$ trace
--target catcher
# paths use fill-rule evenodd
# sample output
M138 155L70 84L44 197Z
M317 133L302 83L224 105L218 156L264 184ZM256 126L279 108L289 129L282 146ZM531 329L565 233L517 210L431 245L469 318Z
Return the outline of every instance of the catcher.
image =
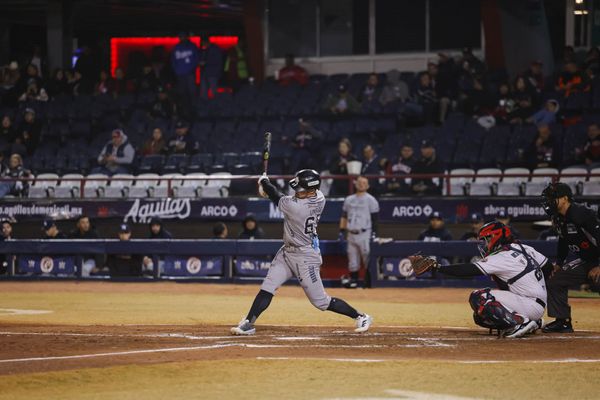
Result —
M444 266L439 264L432 258L416 255L408 257L415 272L418 276L433 268L442 273L460 277L483 275L489 275L497 282L499 289L486 288L473 291L468 300L474 312L473 316L475 324L493 330L498 330L499 337L516 338L534 332L542 327L542 318L546 305L546 289L543 271L550 270L552 265L547 258L531 247L515 241L509 227L497 221L493 221L484 225L478 232L479 249L482 259L473 263L456 264Z

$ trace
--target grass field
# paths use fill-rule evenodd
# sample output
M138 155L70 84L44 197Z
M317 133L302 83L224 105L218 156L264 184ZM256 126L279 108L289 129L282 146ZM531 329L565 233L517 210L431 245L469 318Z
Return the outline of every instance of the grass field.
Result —
M373 315L376 323L368 334L361 335L352 333L352 321L331 313L324 313L312 308L299 287L284 287L261 319L255 338L230 337L227 330L246 313L258 286L159 283L135 284L99 282L1 282L0 287L0 399L227 399L231 398L270 399L326 399L337 398L358 399L527 398L598 399L600 362L600 299L596 297L572 299L576 334L555 336L539 334L516 340L498 339L473 326L467 300L470 289L420 289L330 290L332 295L343 297L358 308Z

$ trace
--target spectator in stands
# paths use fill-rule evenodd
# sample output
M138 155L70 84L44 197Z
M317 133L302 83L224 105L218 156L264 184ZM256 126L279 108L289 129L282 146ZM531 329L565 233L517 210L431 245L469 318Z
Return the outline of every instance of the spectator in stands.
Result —
M531 168L537 168L554 167L557 163L556 157L557 159L556 143L548 125L540 125L538 128L538 132L537 136L524 154L525 160Z
M429 242L433 242L448 241L452 240L452 236L450 232L445 228L445 222L441 213L435 210L429 217L429 224L428 228L421 232L418 237L419 241Z
M345 85L343 84L339 86L336 94L330 94L327 99L325 103L325 109L329 111L335 115L343 115L356 113L359 109L360 105L357 101L348 91Z
M110 94L114 91L115 84L113 80L107 70L102 69L99 74L99 79L95 86L94 90L94 94L99 95L106 94Z
M471 47L465 47L462 51L462 56L461 61L464 65L465 62L468 63L469 67L473 74L481 75L485 70L485 66L483 62L473 54Z
M86 215L82 215L77 218L76 228L69 234L69 238L74 239L98 239L98 235L96 231L92 226L89 217ZM102 257L99 255L88 254L83 256L82 276L86 277L97 271L96 266L102 264Z
M27 64L34 65L37 69L38 75L41 79L47 71L47 64L45 59L42 54L42 50L41 46L37 44L33 46L31 56L27 60Z
M427 71L430 76L431 81L438 103L438 110L439 114L437 117L437 121L442 122L444 121L452 103L451 98L452 95L451 90L451 85L448 80L451 78L447 76L446 65L442 65L442 74L440 74L440 66L434 62L428 62L428 66ZM440 60L444 57L440 54Z
M437 159L435 148L432 142L428 140L424 140L421 145L421 159L415 163L412 174L441 174L443 170ZM413 178L411 183L412 185L412 193L419 195L434 195L441 194L441 189L440 185L434 182L432 178Z
M218 84L223 72L223 52L215 43L209 43L207 47L202 50L199 61L202 68L201 75L201 84L200 91L202 99L209 99L209 93L213 97L217 95Z
M24 93L27 92L28 88L31 84L35 84L38 89L42 87L43 82L39 75L38 68L32 64L28 64L25 71L25 74L21 75L16 85L16 89L19 96Z
M313 127L309 121L299 118L299 130L295 136L291 143L293 150L290 162L290 169L293 171L297 171L301 169L312 167L318 163L319 147L320 141L322 137L322 133Z
M470 229L461 236L460 240L467 241L478 241L478 234L481 227L486 223L482 215L478 213L473 213L470 217Z
M46 91L42 86L41 88L35 80L31 79L28 83L25 91L19 96L18 101L21 102L25 102L36 101L45 102L49 99L48 95Z
M13 180L9 182L0 182L0 198L2 198L9 194L17 197L21 197L25 196L29 187L29 181L21 178L28 178L31 176L31 172L23 167L23 163L21 155L17 154L12 154L10 158L8 168L3 171L1 175L4 178L10 178Z
M586 70L591 69L596 75L600 70L600 50L594 46L588 50L585 60L583 64L583 69Z
M527 119L527 122L535 124L537 126L546 125L550 125L556 122L556 117L559 110L559 105L558 100L550 99L545 102L544 107Z
M51 98L55 98L58 96L63 95L70 94L69 86L65 72L62 68L56 68L53 73L51 78L46 85L47 90L48 94Z
M411 116L424 120L427 124L436 121L436 113L438 109L438 99L432 83L431 78L428 72L422 72L419 76L417 85L412 94L412 100L407 105L407 110Z
M189 123L185 121L181 120L176 123L175 136L169 141L168 145L168 149L170 154L192 154L193 152L198 150L197 145L194 141L193 137L189 133Z
M180 42L174 47L171 56L171 64L177 80L177 91L182 103L182 105L188 115L191 115L194 106L196 102L196 91L195 72L200 60L200 50L189 39L188 34L182 32L179 35Z
M243 49L244 47L241 38L236 45L228 50L224 68L226 75L227 82L232 88L235 93L243 83L249 78L249 72L246 57Z
M338 151L336 155L330 163L329 172L333 175L348 175L347 162L356 160L356 156L352 152L352 145L349 139L343 137L338 144ZM349 184L347 180L339 179L334 179L330 189L330 196L347 196L349 193Z
M521 236L520 232L509 222L511 222L511 218L506 211L502 210L500 210L496 215L496 220L500 222L510 228L512 234L515 239L519 239Z
M7 144L14 141L16 136L16 129L14 128L11 116L9 114L5 114L2 118L0 125L0 141Z
M74 75L78 81L81 81L82 89L79 93L91 93L94 84L102 65L97 54L93 51L91 47L87 45L83 45L74 69Z
M145 64L142 70L142 74L137 80L136 86L136 90L140 92L155 92L160 85L160 81L154 72L151 64Z
M17 131L12 152L18 153L24 156L27 155L32 155L38 144L41 130L41 124L37 119L35 110L31 108L26 108L24 114L24 118Z
M362 162L361 175L382 175L385 170L385 167L387 160L379 156L372 145L366 145L363 149L363 158ZM381 190L381 186L378 178L369 178L369 193L374 196L377 197Z
M411 173L415 165L414 150L410 143L404 143L401 148L399 157L393 164L388 162L386 174L390 175L399 176L392 178L386 180L386 192L399 195L405 195L411 193L410 184L410 180L402 177Z
M462 110L467 114L475 116L486 116L491 113L495 105L495 100L493 95L486 88L482 77L474 76L471 81L470 85L462 86L467 89L461 91Z
M55 221L51 219L44 219L42 227L42 239L68 239L67 235L60 231L57 226Z
M3 220L1 223L1 229L0 242L11 240L13 239L13 229L11 221L7 220ZM0 275L6 273L8 268L8 262L5 255L3 253L0 257Z
M394 69L388 72L386 76L387 76L386 84L383 88L379 97L379 102L386 108L397 106L406 102L410 94L408 86L404 81L400 80L400 72Z
M361 89L358 96L357 100L362 103L366 102L370 102L377 101L380 94L379 85L379 76L375 73L371 73L368 77L366 82Z
M113 88L112 90L112 94L115 98L128 93L132 93L135 91L135 87L133 81L126 78L123 68L119 67L115 69L115 77L112 83Z
M227 239L228 235L228 229L225 223L221 222L217 222L213 227L212 231L213 235L213 239Z
M107 258L106 265L110 272L111 277L130 276L140 276L142 272L142 264L143 260L141 255L123 254L110 254ZM119 226L118 237L120 241L129 241L131 238L131 230L128 224L123 223Z
M529 117L534 112L535 92L528 84L524 77L520 76L515 79L515 89L513 96L515 102L515 106L508 116L508 120L512 123L521 123Z
M495 119L498 124L506 123L509 116L514 110L516 105L516 102L510 90L510 87L508 83L502 83L499 87L498 100L493 115Z
M579 156L579 161L583 164L590 169L600 167L600 127L595 123L588 125L587 134L588 138L583 148L581 149L577 149Z
M256 219L253 214L247 214L242 223L242 229L237 237L240 239L263 239L265 235L263 230L258 225Z
M150 111L151 117L155 119L159 118L165 120L170 120L176 113L176 107L169 95L164 86L159 86L157 89L157 97L151 106Z
M124 174L129 173L135 156L135 150L128 140L127 135L120 129L116 129L112 131L111 140L104 146L98 158L98 162L99 166L93 169L91 173L102 173L110 176L116 174L120 173Z
M571 94L585 91L589 89L587 80L584 74L583 75L574 61L570 61L565 64L564 71L560 75L555 89L567 99Z
M283 86L287 86L294 83L302 85L308 84L309 78L308 74L305 69L295 64L295 59L293 54L287 54L285 57L285 66L279 70L278 76L279 84Z
M146 156L149 155L158 155L164 153L166 150L166 142L163 137L163 133L161 129L157 127L153 130L151 138L146 141L143 146L142 151L142 155Z
M439 99L448 98L452 100L456 99L458 87L457 86L457 67L454 59L445 53L438 53L438 60L437 67L438 71L436 79L436 83L435 87L437 95Z
M538 60L534 60L531 64L528 70L524 74L525 79L528 81L529 85L535 89L537 93L541 93L544 89L545 82L543 72L543 63Z

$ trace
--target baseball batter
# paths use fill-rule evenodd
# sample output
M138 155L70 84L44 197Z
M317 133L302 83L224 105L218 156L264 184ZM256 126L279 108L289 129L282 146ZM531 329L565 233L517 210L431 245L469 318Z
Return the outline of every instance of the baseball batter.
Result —
M493 221L484 225L478 233L479 247L482 259L473 263L469 263L441 266L433 261L426 267L432 267L445 274L463 277L485 275L491 276L498 284L499 290L487 288L474 291L470 294L469 302L474 312L473 317L477 325L499 331L499 335L510 338L521 337L542 327L542 318L546 305L546 288L543 270L549 269L552 265L546 257L531 247L515 241L509 227L497 221ZM420 268L419 263L426 263L430 260L417 255L410 258L416 273L422 273L430 268Z
M257 319L268 307L276 290L292 277L296 277L311 303L317 308L323 311L327 310L347 316L356 320L356 332L366 332L372 323L372 318L368 315L357 311L342 299L331 297L325 292L320 275L320 267L322 263L317 232L318 222L325 205L325 197L319 189L321 182L319 174L315 170L305 169L296 173L295 178L288 183L295 192L293 196L283 196L264 174L259 179L259 191L277 205L284 216L284 244L277 253L247 316L236 327L230 328L233 335L252 335L256 332L254 325Z
M347 288L356 288L358 285L358 279L361 262L367 269L370 250L370 243L372 239L376 237L377 225L379 210L379 205L376 199L372 195L367 192L369 188L369 182L367 178L360 176L355 179L355 185L356 193L347 197L344 202L339 226L340 230L340 236L347 239L347 246L348 266L350 277L349 282L343 282ZM367 281L366 286L369 286Z

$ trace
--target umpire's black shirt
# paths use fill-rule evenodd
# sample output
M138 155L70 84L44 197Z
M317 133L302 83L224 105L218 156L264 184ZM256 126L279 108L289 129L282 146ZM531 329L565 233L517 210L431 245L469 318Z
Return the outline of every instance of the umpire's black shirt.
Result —
M569 251L583 260L597 263L600 255L599 247L600 241L600 223L595 212L591 209L581 204L573 203L568 209L565 216L559 215L554 221L559 235L557 261L562 266L568 255Z

